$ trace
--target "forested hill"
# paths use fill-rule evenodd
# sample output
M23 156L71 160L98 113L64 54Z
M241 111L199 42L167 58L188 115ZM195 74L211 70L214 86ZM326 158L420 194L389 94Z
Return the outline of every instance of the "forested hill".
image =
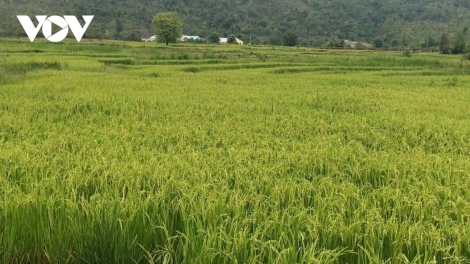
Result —
M302 44L322 41L331 37L350 40L371 41L377 38L383 39L386 43L394 40L403 44L416 43L430 37L437 39L444 32L451 33L470 25L470 0L294 0L118 0L0 0L0 36L16 36L25 34L15 16L20 14L32 16L40 14L47 15L94 15L95 17L85 37L92 38L112 38L125 39L134 34L138 37L152 35L151 20L157 13L167 11L177 11L183 21L183 34L205 36L216 30L221 36L244 34L247 39L251 33L253 42L261 41L276 44L284 33L290 31L298 34Z

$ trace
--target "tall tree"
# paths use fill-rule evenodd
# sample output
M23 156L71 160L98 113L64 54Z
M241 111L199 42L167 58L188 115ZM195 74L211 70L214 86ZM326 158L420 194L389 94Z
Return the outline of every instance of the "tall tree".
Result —
M459 31L456 36L454 44L451 51L454 54L461 54L465 52L466 44L466 33L468 29L466 26L465 28Z
M431 36L429 36L426 41L426 44L427 48L431 48L434 47L438 45L437 41Z
M374 46L377 48L382 48L384 43L383 40L378 38L379 39L375 39L374 42Z
M209 43L211 43L216 44L220 42L219 35L217 32L213 32L209 35L208 39Z
M284 34L282 39L283 45L290 46L294 46L298 44L298 38L297 34L294 33L289 31L290 32L288 32Z
M116 39L120 39L121 37L121 33L123 30L123 24L121 20L120 19L116 19L116 24L115 37Z
M447 34L445 33L443 33L440 38L438 43L439 49L441 54L449 54L450 52L450 42Z
M177 38L180 38L182 33L182 23L178 16L177 12L167 12L165 13L159 13L153 18L152 23L155 32L157 36L157 41L165 43L167 44L176 42Z

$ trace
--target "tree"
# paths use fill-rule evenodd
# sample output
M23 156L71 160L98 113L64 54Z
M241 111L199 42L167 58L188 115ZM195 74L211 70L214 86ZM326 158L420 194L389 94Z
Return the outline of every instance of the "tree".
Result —
M384 43L382 39L375 39L374 42L374 46L377 48L382 48Z
M441 36L438 44L439 48L441 54L449 54L450 52L450 45L448 35L445 33L444 32Z
M123 38L127 41L141 41L141 37L140 39L135 33L132 33L132 34L128 36L125 38Z
M283 45L290 46L296 46L298 42L298 38L297 34L294 33L289 31L284 34L282 39Z
M334 37L332 37L325 41L323 44L324 47L344 47L344 40L342 40L336 36Z
M118 39L122 38L121 37L121 33L123 30L123 24L121 20L119 19L117 19L116 22L115 38Z
M282 40L281 37L275 34L274 34L272 35L271 35L267 42L268 44L277 46L282 44Z
M365 45L361 42L357 42L355 46L356 49L361 49L365 48Z
M427 48L429 48L436 47L438 44L436 40L431 36L430 35L426 41Z
M153 18L152 23L155 32L158 37L158 41L168 44L176 42L177 38L181 37L182 31L182 24L176 12L168 12L164 13L159 13Z
M467 60L470 60L470 44L468 45L467 46L465 50L465 54L464 52L463 58Z
M458 32L455 39L455 42L452 48L451 52L454 54L461 54L465 53L466 45L466 40L465 36L468 29L465 26L465 28Z
M209 43L211 43L216 44L220 42L219 35L217 32L213 32L209 35L208 39Z
M233 44L236 43L236 37L234 35L230 35L227 40L228 45L229 44Z

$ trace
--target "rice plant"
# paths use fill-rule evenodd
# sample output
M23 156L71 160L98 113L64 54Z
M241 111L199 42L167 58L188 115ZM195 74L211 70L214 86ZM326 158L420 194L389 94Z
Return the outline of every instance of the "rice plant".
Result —
M57 45L1 39L0 67L0 263L431 263L468 263L470 259L470 176L469 76L455 63L460 58L420 53L404 59L399 52L329 52L289 48L251 47L253 54L268 54L269 60L260 62L256 55L234 56L234 52L248 52L238 47L194 46L179 45L168 48L156 44L89 42ZM148 57L144 54L167 54L161 57Z

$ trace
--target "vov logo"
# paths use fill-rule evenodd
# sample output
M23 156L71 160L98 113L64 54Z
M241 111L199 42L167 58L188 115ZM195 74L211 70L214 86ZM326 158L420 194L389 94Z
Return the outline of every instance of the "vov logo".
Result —
M78 42L79 42L85 33L92 20L94 16L90 15L81 16L85 22L85 24L82 28L78 20L75 16L49 16L41 15L35 16L38 22L38 26L34 26L32 21L29 16L23 15L18 15L17 17L31 42L33 42L42 26L42 31L45 38L52 42L59 42L66 38L69 28L71 30ZM52 35L52 24L54 24L61 28L59 31Z

